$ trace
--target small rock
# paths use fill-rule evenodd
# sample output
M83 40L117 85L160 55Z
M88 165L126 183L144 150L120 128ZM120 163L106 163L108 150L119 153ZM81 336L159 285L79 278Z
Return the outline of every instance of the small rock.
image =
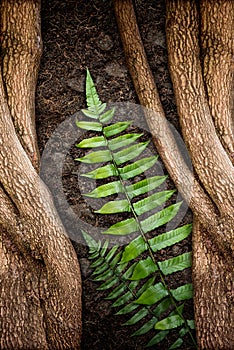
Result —
M82 274L84 277L88 277L92 272L92 269L90 267L90 261L86 258L82 258L80 259L79 260L80 266Z
M180 250L180 247L176 245L174 245L172 249L173 254L178 254Z
M118 62L114 61L111 62L110 62L105 66L105 70L108 75L118 78L123 78L125 77L127 73L127 69L124 65L120 65Z
M98 303L98 309L100 317L100 318L104 318L111 314L111 309L110 305L111 305L110 301L102 300Z
M84 92L85 90L85 76L81 76L81 77L77 79L75 78L68 80L67 85L74 90L80 92Z
M113 46L113 42L110 36L106 34L102 33L101 33L97 39L97 46L103 51L107 51L111 50Z
M160 47L166 48L166 41L165 34L162 32L156 30L152 30L148 33L147 40L149 43L150 41L152 46L158 45L156 46L162 46Z

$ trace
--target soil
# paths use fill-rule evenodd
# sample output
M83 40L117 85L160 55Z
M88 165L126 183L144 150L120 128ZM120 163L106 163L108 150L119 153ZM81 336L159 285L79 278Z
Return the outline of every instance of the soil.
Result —
M63 2L57 0L43 1L42 3L42 32L44 47L39 74L36 98L37 127L39 146L42 156L42 176L54 196L55 204L76 250L81 265L83 284L83 326L82 349L143 349L155 332L151 332L139 337L131 337L132 333L138 329L140 325L130 326L122 326L132 315L116 316L117 308L111 308L111 301L105 300L106 292L97 290L99 284L92 281L88 249L81 238L79 224L86 225L95 234L99 227L116 222L121 217L112 215L107 219L94 214L93 203L84 199L81 193L89 191L90 182L79 179L80 167L74 159L82 154L74 145L88 134L79 134L74 124L74 114L79 115L79 111L86 107L85 96L85 84L86 68L88 68L93 76L98 93L102 101L109 103L131 102L137 104L138 100L127 68L114 14L112 1L101 0L85 1L70 0ZM173 92L168 70L165 31L165 6L164 1L147 0L136 0L136 12L139 26L148 59L158 87L162 103L169 121L180 131ZM159 259L163 260L191 250L191 237L174 246L161 252ZM172 275L168 281L171 289L191 281L191 270L187 270ZM177 333L173 330L166 339L154 349L167 349L177 339ZM192 222L192 214L184 208L180 221L180 225ZM141 141L149 137L143 116L133 130L140 131L138 126L142 123L143 134ZM193 303L188 301L185 312L188 319L193 319ZM180 349L193 349L189 339ZM167 173L161 162L155 169ZM174 188L172 181L167 179L167 189ZM151 153L158 154L151 142L149 149ZM64 125L58 134L54 133L57 127ZM175 194L169 204L179 199ZM163 227L153 234L162 233Z

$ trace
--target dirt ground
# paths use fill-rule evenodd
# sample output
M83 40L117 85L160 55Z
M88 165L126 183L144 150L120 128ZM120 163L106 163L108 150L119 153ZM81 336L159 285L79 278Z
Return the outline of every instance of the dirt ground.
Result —
M95 82L100 98L106 102L127 102L138 103L137 97L127 69L115 19L112 2L105 0L80 1L70 0L63 2L56 0L42 0L42 33L44 46L39 75L36 99L37 129L41 154L55 130L60 124L85 107L85 81L86 67L90 70ZM81 263L83 283L83 328L82 349L124 349L142 349L155 333L139 337L129 336L140 326L121 326L130 317L116 316L117 309L111 308L111 302L104 299L106 293L97 290L98 284L91 281L87 247L74 239L73 243ZM146 0L136 0L136 7L137 18L148 59L156 81L164 108L169 121L179 129L175 103L167 66L167 58L165 34L165 8L164 1ZM94 227L98 227L101 223L83 199L77 181L78 164L74 160L78 153L76 148L72 146L67 153L63 167L63 191L70 206L78 212L80 216ZM55 197L55 204L59 206L59 195L57 185L61 141L58 136L54 143L52 151L58 154L56 163L52 170L44 178ZM162 253L164 259L191 250L191 239L187 239L173 248ZM191 271L187 270L176 274L175 279L169 282L172 287L174 283L180 283L191 282ZM58 210L64 217L64 223L68 232L75 229L71 218L67 215L68 209L61 206ZM167 349L176 339L176 333L172 331L166 341L153 349ZM188 318L193 319L193 308L191 302L185 311ZM188 223L193 220L189 210L181 223ZM192 349L192 345L188 342L180 349ZM172 183L168 180L168 187L173 187ZM152 153L156 153L155 149L151 146Z

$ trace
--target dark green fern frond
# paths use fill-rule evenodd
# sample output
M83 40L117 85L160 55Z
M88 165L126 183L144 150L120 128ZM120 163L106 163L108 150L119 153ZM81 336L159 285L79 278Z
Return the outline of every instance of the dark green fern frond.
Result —
M178 339L169 349L174 349L180 347L186 334L189 334L195 346L195 341L191 332L194 328L194 322L185 318L183 313L185 301L192 298L192 287L190 283L171 289L167 285L165 277L182 270L191 267L191 252L185 253L163 261L156 261L155 253L184 240L191 232L191 225L186 225L170 231L159 234L155 237L149 239L148 234L175 218L180 208L181 203L166 205L167 201L173 196L176 190L168 190L158 191L159 186L163 184L168 176L153 176L128 184L137 176L145 173L145 171L153 168L157 161L157 156L143 156L150 141L139 141L143 133L132 133L127 131L132 121L112 122L115 110L106 110L106 104L102 103L99 98L89 72L87 72L86 93L88 109L82 111L85 116L93 121L81 120L76 123L79 128L95 132L97 136L92 136L81 141L76 146L81 149L92 149L82 157L76 158L77 161L89 164L98 164L95 169L81 175L94 180L104 180L109 182L98 186L84 196L95 198L107 198L112 195L121 194L121 199L108 201L96 211L97 215L128 213L128 217L113 224L102 233L106 235L123 236L129 236L133 233L138 236L134 238L124 248L116 245L109 249L109 240L97 242L85 232L82 232L89 248L89 257L92 261L91 266L93 270L93 280L102 284L97 289L110 291L106 298L113 301L112 306L121 308L117 313L122 315L131 313L131 317L123 325L128 326L140 324L139 329L132 335L139 336L155 329L156 334L146 346L153 346L162 341L169 333L171 329L178 328ZM146 322L141 324L146 317Z

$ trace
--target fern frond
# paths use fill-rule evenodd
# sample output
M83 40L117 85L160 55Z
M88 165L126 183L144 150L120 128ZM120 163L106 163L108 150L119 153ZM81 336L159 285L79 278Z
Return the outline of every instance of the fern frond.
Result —
M147 235L175 218L181 206L181 202L167 205L167 201L172 198L175 190L157 190L166 180L168 176L152 176L128 185L125 180L130 180L150 169L156 164L158 156L143 156L150 141L139 142L143 133L132 133L127 131L132 121L113 122L115 109L106 110L106 105L101 102L97 94L91 75L87 71L86 90L88 110L83 110L83 114L88 118L95 119L97 121L77 121L77 126L83 129L98 132L98 136L92 136L83 140L76 145L77 148L86 149L96 149L80 158L76 158L77 161L92 164L103 163L95 169L81 175L96 180L109 179L109 182L98 186L93 190L85 195L94 198L107 198L112 195L121 194L121 199L108 201L103 206L94 212L98 215L128 213L129 217L117 222L102 232L103 235L128 236L134 233L138 235L123 248L116 245L109 249L109 240L95 242L87 233L82 232L90 250L91 266L94 270L92 276L94 281L103 283L97 289L102 290L110 290L105 299L112 300L112 307L119 307L118 315L126 315L131 313L130 317L123 325L128 326L139 324L147 317L147 321L134 332L133 336L139 336L153 330L158 333L145 346L149 347L159 343L168 335L171 329L178 328L178 339L169 348L173 349L182 345L184 336L188 333L195 345L191 331L194 327L193 320L187 320L183 314L184 304L180 303L192 298L192 287L190 283L171 289L167 285L165 277L191 267L191 252L186 253L161 261L155 260L155 252L173 245L187 238L191 231L191 225L186 225L170 231L161 233L152 238L147 238Z

